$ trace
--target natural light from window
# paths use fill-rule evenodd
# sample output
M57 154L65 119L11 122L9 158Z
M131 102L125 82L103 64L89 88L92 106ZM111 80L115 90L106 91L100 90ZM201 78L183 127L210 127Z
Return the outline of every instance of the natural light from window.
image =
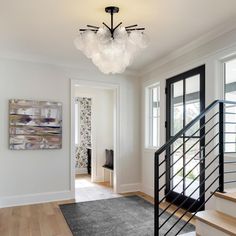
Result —
M232 122L232 123L225 124L225 133L226 131L225 138L225 152L234 153L236 152L236 124L231 124L235 123L236 115L236 106L234 105L227 105L226 109L225 122ZM235 58L224 63L225 84L224 88L225 92L225 100L231 101L235 101L236 103L236 58Z
M159 84L157 84L146 88L146 102L147 108L148 108L146 113L147 115L147 121L146 134L147 132L146 139L146 147L149 148L156 148L159 146L160 126L160 89Z

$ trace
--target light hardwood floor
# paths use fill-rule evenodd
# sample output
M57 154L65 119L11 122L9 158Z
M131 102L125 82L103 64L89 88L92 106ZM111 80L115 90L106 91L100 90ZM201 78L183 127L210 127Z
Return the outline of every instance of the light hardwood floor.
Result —
M67 224L58 206L61 204L73 203L75 200L70 201L65 201L32 205L23 206L17 207L13 207L0 209L0 236L72 236ZM152 203L155 202L153 198L143 193L139 192L134 192L120 195L120 196L137 195L143 198ZM106 189L107 188L106 198L109 198L107 194L112 190L108 187L107 183L101 183L95 187L101 186ZM172 206L169 210L169 212L173 212L174 208ZM111 193L111 197L114 197L112 191ZM166 207L166 204L163 204L162 207ZM181 213L182 212L177 212L177 215ZM187 220L188 216L183 219ZM88 197L86 194L84 198ZM91 194L94 191L90 191ZM95 199L98 195L93 198Z

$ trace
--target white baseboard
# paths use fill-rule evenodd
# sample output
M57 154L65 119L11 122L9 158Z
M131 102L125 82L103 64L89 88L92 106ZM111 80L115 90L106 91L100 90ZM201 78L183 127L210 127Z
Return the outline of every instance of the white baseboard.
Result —
M77 168L76 170L76 174L88 174L88 172L87 168Z
M102 176L95 176L94 182L104 182L104 177Z
M132 192L136 192L141 190L140 185L141 187L140 183L133 183L131 184L121 184L119 188L119 193L125 193Z
M0 208L17 206L28 205L43 203L48 202L60 201L74 199L74 195L72 191L63 191L59 192L55 192L41 193L24 195L14 196L4 197L0 197Z
M146 194L152 197L154 197L154 188L152 187L147 187L142 185L141 191Z

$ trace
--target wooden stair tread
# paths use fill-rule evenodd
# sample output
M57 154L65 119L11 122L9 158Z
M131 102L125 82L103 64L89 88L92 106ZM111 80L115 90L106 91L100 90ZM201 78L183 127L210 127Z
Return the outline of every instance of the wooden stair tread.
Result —
M225 193L216 192L214 195L217 197L227 200L234 202L236 202L236 194L235 190L233 191L229 191Z
M227 234L236 236L236 218L233 217L225 214L221 212L214 210L205 210L207 211L202 211L197 213L196 215L196 219L209 225L217 229L226 233Z

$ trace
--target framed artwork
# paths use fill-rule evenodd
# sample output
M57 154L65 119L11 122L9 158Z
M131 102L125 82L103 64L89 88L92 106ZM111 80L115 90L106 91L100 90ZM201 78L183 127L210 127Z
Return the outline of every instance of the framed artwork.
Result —
M62 149L62 104L57 102L36 101L30 100L11 99L9 102L9 148L12 150L29 150L52 149Z

